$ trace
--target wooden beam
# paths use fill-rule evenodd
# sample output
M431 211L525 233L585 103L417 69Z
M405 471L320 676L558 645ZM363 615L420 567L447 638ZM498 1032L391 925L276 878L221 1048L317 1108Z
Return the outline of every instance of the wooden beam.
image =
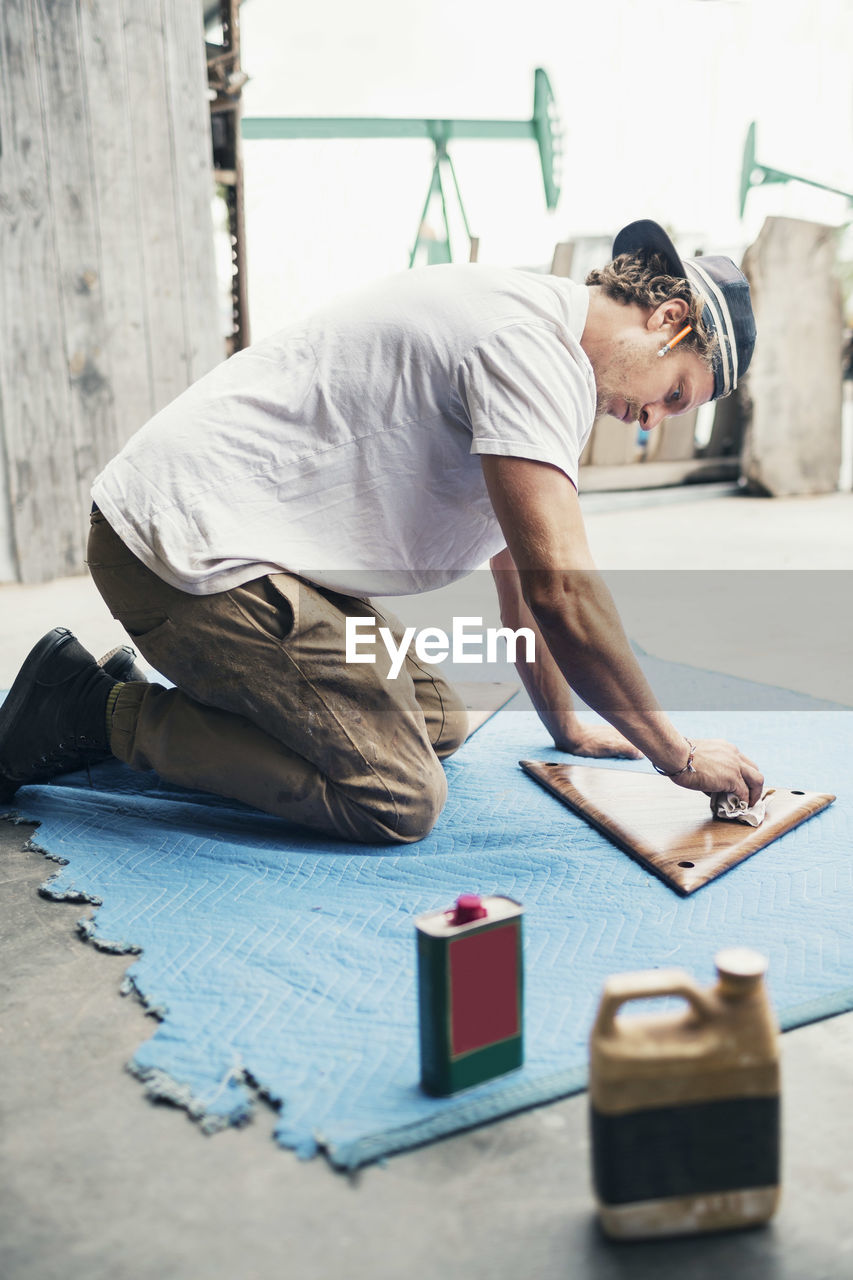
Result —
M42 581L55 575L79 572L82 566L82 533L75 519L69 524L56 520L66 504L69 485L76 491L76 458L70 431L71 401L48 170L48 155L42 120L41 86L31 0L4 0L0 8L0 257L3 269L3 286L0 290L0 391L3 407L3 430L12 536L18 574L25 581Z
M223 359L226 353L224 337L219 334L218 297L212 212L214 189L210 114L205 94L207 79L202 15L199 5L170 2L162 5L165 60L174 170L174 224L179 263L188 382L192 383Z

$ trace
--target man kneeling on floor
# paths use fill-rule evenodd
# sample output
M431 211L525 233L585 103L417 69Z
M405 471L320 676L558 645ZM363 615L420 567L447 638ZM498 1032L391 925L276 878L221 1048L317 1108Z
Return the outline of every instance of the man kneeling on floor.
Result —
M442 763L466 738L466 709L440 670L409 654L394 680L377 645L375 664L345 662L346 619L387 627L399 642L401 624L371 604L371 596L418 592L453 581L491 558L505 626L534 630L537 661L518 665L538 712L558 748L583 756L645 756L679 786L756 802L764 780L756 765L724 740L687 741L662 712L632 653L611 598L593 566L578 502L578 460L598 412L646 429L732 391L753 354L754 324L746 279L727 257L682 260L659 225L641 220L616 236L613 261L581 285L560 278L480 265L438 265L384 280L241 352L208 374L140 429L95 481L87 564L102 597L147 661L176 687L138 680L121 653L101 667L69 632L56 628L30 652L0 713L0 785L7 801L18 787L111 756L173 782L239 800L325 833L363 842L412 842L429 833L447 797ZM569 683L609 723L584 726L574 712Z

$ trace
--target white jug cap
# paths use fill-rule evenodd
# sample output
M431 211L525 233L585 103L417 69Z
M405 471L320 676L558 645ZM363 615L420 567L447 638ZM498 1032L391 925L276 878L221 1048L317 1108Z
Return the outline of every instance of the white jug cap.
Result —
M745 947L732 947L719 951L714 958L719 976L735 980L753 981L762 977L768 969L768 958L756 951Z

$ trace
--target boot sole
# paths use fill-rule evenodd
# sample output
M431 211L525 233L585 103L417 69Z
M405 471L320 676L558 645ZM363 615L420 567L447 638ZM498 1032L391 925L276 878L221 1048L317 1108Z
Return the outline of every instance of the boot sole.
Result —
M98 665L109 675L114 679L124 682L141 682L148 683L147 675L138 665L135 660L137 652L127 645L119 645L112 649L99 660Z

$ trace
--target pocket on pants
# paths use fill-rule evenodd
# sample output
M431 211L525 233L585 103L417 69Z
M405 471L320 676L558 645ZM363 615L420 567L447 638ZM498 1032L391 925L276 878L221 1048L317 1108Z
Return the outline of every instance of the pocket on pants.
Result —
M128 614L119 619L130 637L136 641L156 642L161 634L169 634L173 628L172 620L160 610L148 613Z
M267 580L279 603L289 611L290 623L288 634L298 629L300 616L300 609L299 600L300 594L305 588L305 584L298 578L290 574L282 573L268 575Z
M263 577L244 584L229 593L233 602L244 616L267 637L279 642L286 640L293 632L298 615L297 597L299 585L290 575L275 574Z

